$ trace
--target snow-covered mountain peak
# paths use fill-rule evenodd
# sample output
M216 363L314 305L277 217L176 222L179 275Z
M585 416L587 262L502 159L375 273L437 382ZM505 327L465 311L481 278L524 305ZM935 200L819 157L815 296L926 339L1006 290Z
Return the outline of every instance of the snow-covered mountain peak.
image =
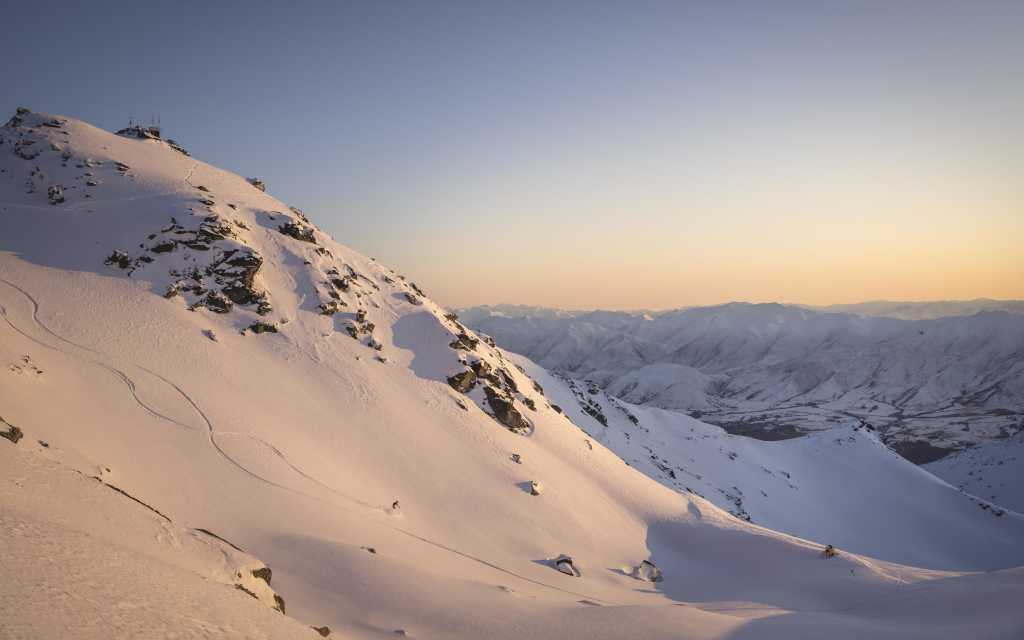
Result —
M34 256L41 261L104 274L119 273L145 285L178 307L199 312L214 337L226 331L274 335L299 347L315 349L318 342L336 333L352 337L363 349L354 348L358 356L383 361L404 357L395 350L393 324L410 314L427 314L436 325L437 363L417 365L441 382L458 375L451 383L509 428L524 432L531 429L526 413L549 409L534 384L505 362L501 353L428 298L413 281L338 243L299 210L272 197L260 183L219 170L190 157L180 146L162 139L158 131L140 127L127 128L115 135L67 117L21 110L0 130L0 141L14 152L3 166L5 180L26 183L22 203L58 214L95 213L84 232L95 240L64 246L57 255Z
M974 576L959 571L1019 565L1020 515L983 513L969 498L858 435L850 447L821 442L821 463L784 443L739 451L720 429L578 388L507 352L432 301L414 282L336 241L303 212L273 197L264 183L209 166L148 129L109 133L70 118L21 111L0 132L0 539L15 540L11 579L0 581L0 636L59 635L62 626L92 637L186 634L243 637L317 637L308 626L325 624L344 637L579 638L678 637L681 628L696 638L793 636L809 629L844 629L848 636L1013 631L1022 586L1019 570ZM907 500L858 499L853 514L820 500L799 500L830 469L837 475L827 487L853 486L866 475L906 480ZM606 322L634 323L627 314L597 314L577 338L583 342L609 334ZM821 515L830 526L808 532L844 532L844 541L796 539L797 529ZM692 443L691 460L646 453L657 440ZM884 604L903 587L926 584L906 596L919 615L893 614ZM949 602L990 605L991 615L951 620ZM731 487L741 487L752 523L738 517ZM687 491L658 475L702 475ZM807 461L788 488L786 456ZM759 500L754 486L768 476L771 499ZM862 454L857 465L835 464L848 449ZM285 610L306 625L274 623ZM765 635L761 626L781 620L786 627ZM53 558L60 558L60 570L42 574ZM714 386L718 373L692 376ZM638 446L651 465L632 462ZM896 532L900 544L885 545L887 531ZM825 544L835 544L839 555L824 557ZM864 525L896 523L881 533ZM763 528L772 521L789 534Z

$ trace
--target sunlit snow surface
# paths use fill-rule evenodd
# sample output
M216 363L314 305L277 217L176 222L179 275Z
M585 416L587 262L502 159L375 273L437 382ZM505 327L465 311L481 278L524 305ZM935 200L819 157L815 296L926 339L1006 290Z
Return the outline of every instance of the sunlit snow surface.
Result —
M30 112L0 134L0 416L25 434L17 444L0 439L0 637L319 637L309 626L329 625L335 636L350 638L563 638L1019 637L1024 575L1018 568L970 575L952 571L1020 565L1021 516L987 514L955 490L904 464L862 432L841 447L822 439L810 456L795 449L736 448L737 460L710 453L713 447L735 448L727 439L694 451L694 471L743 488L751 525L694 494L655 481L608 449L622 431L613 425L605 437L570 404L571 389L524 362L544 392L502 352L481 341L470 350L451 348L462 329L408 280L330 239L296 212L241 178L185 156L161 141L117 136L76 121ZM462 395L445 381L479 359L507 371L529 430L515 434L494 419L479 385ZM227 313L215 313L216 296L236 280L218 260L231 250L263 259L251 285L266 303L234 302ZM273 610L271 593L236 589L239 571L265 565L273 569L272 589L287 602L286 616ZM709 432L707 425L661 423L652 411L637 411L640 423L661 439ZM762 504L748 495L759 465L791 473L795 490L763 471L768 494L803 495ZM784 520L807 534L849 537L808 541L759 527ZM637 581L631 573L646 558L665 573L662 582ZM229 225L230 236L203 242L202 224ZM572 557L580 577L561 574L552 564L562 553ZM312 243L281 232L288 224L311 230ZM830 561L820 555L824 543L836 544L841 554ZM587 432L548 405L559 403ZM164 298L176 284L196 288ZM532 481L543 483L542 495L530 495ZM278 332L248 331L256 322Z

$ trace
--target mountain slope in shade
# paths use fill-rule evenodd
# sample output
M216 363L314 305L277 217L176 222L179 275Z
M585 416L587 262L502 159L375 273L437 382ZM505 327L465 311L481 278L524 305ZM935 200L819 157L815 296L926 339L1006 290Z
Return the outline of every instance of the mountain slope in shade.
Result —
M1010 438L989 442L957 453L925 466L928 471L967 492L984 498L1002 506L1024 513L1024 434L1018 434Z
M774 440L844 424L869 424L881 433L885 441L914 462L928 462L952 451L1024 430L1024 315L1002 311L986 311L971 316L912 321L816 311L786 305L733 303L650 315L617 312L553 313L511 308L478 308L462 313L468 325L495 338L504 348L523 354L544 367L596 383L618 397L633 403L687 412L739 434Z
M0 544L25 558L33 530L67 557L76 582L27 562L5 563L5 583L24 586L0 600L0 632L29 634L43 604L69 591L81 594L49 609L53 629L99 614L111 627L82 637L130 637L140 623L159 615L170 622L190 614L192 584L210 568L206 561L163 578L145 569L147 558L178 568L189 563L173 545L183 532L209 530L273 569L273 588L300 624L284 630L262 614L283 617L230 585L213 583L195 627L218 636L217 624L240 636L317 637L308 626L326 624L340 637L563 638L786 637L825 630L835 637L1013 636L1024 624L1016 603L1024 593L1024 577L1017 568L976 576L905 566L840 549L839 557L823 559L821 545L740 521L699 496L678 494L631 467L551 407L542 386L515 367L509 355L465 328L408 280L331 239L305 217L244 179L186 156L177 146L132 130L116 136L76 120L23 110L0 131L0 401L4 454L3 526L18 542ZM98 477L167 517L177 535L150 541L152 520L125 529L121 510L136 503L122 495L106 521L80 515L83 487L62 481L21 494L21 484L64 471ZM647 558L663 569L664 582L640 582L631 574ZM239 630L235 606L261 607L251 626ZM89 564L114 555L125 559L88 578ZM569 554L579 577L563 574L555 560ZM35 494L51 502L44 512L28 508ZM134 616L132 606L160 607ZM969 615L950 613L955 600Z

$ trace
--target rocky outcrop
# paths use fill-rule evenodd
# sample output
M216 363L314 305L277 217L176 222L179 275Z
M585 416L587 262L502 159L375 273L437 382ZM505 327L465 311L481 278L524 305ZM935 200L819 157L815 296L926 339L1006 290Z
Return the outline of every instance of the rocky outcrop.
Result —
M644 559L632 572L633 577L639 580L647 582L660 582L664 579L661 571L650 559Z
M367 319L366 311L360 308L353 319L346 324L345 329L353 339L359 340L364 336L370 336L372 341L372 333L375 328L375 324Z
M278 231L283 234L300 241L316 244L315 230L311 227L292 221L290 221L278 227Z
M216 313L229 313L234 305L253 306L258 314L265 315L272 310L266 293L256 287L256 277L263 264L263 258L237 235L247 227L243 223L230 220L214 213L200 217L193 213L182 221L172 216L169 225L146 237L147 243L142 244L144 252L135 258L122 251L115 251L105 260L105 264L127 270L130 275L137 269L160 260L163 256L186 251L185 260L192 265L188 269L172 268L167 271L171 279L164 293L165 298L185 297L189 310L205 308ZM192 226L186 223L197 219L199 223Z
M269 586L271 584L272 576L272 570L268 567L265 566L251 571L252 575L256 578L264 580Z
M116 266L121 269L127 269L131 267L133 263L133 261L127 253L119 250L115 250L104 260L104 264L108 266Z
M581 572L575 565L572 557L564 554L561 554L552 561L554 568L560 572L569 576L576 577L581 577Z
M332 316L341 311L346 305L344 302L338 299L333 299L319 304L317 308L321 315Z
M247 331L257 334L268 333L278 333L278 329L276 325L259 321L253 323L243 330L243 334Z
M6 430L0 430L0 437L4 438L15 444L23 437L23 432L18 427L6 422L1 416L0 419L0 426L6 426Z
M457 335L455 340L450 343L450 347L457 350L474 351L479 343L477 339L471 336L467 332L463 331Z
M461 373L452 376L447 379L448 383L452 388L461 393L468 393L476 384L477 380L477 376L473 370L466 370Z
M54 185L49 187L47 193L49 201L51 205L56 205L64 202L65 198L63 188L59 185Z
M528 433L532 426L515 407L512 398L497 391L491 386L484 386L486 400L492 411L494 416L503 426L516 433Z

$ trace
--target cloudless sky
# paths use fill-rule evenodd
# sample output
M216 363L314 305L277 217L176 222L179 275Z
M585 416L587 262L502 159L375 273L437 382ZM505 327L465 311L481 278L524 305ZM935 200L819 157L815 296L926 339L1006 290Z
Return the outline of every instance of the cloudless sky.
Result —
M111 130L158 113L165 131L201 160L268 181L271 193L299 207L339 240L411 276L437 300L451 306L506 302L577 308L660 308L735 300L828 303L880 299L1024 298L1024 2L961 1L535 2L22 2L5 4L0 21L0 114L21 106L76 117Z

